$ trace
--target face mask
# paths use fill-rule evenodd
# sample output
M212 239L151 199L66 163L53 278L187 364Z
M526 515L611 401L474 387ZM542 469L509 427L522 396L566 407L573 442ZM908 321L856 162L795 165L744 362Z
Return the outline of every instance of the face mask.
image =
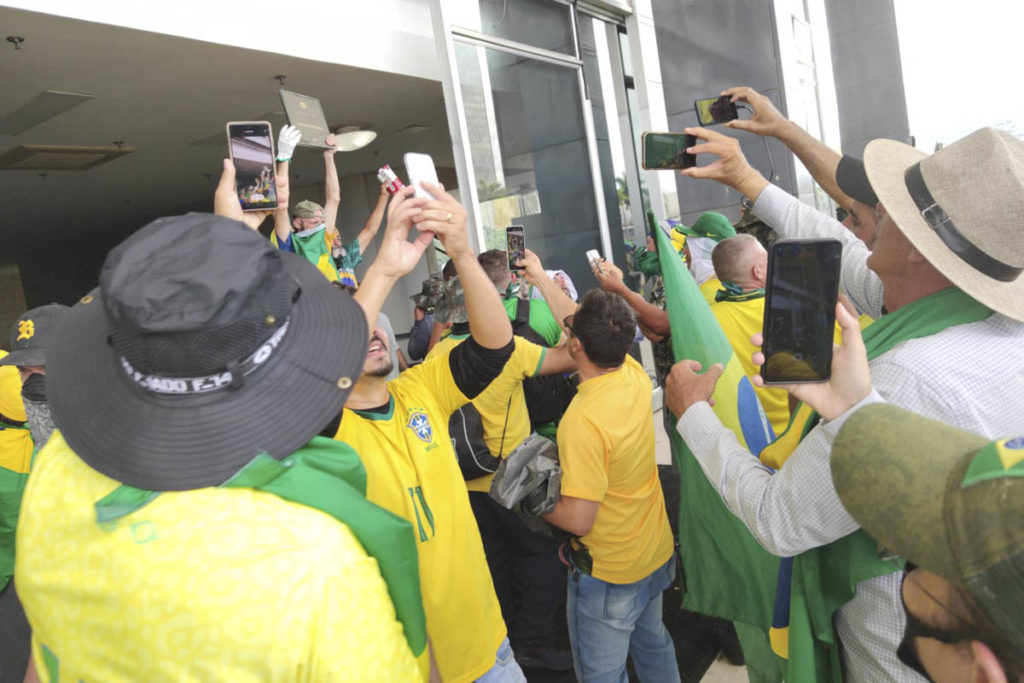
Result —
M302 231L295 233L296 236L302 238L308 237L315 234L320 231L324 230L326 227L326 223L321 223L316 226L312 228Z
M660 266L657 253L654 251L649 251L642 247L636 250L634 261L639 271L644 275L648 277L656 275L660 273Z
M519 282L515 281L511 281L507 287L504 295L506 299L512 299L519 298L522 291L522 286Z
M46 396L45 375L34 373L27 378L23 384L22 397L26 413L27 421L33 441L37 448L41 448L47 442L55 428Z

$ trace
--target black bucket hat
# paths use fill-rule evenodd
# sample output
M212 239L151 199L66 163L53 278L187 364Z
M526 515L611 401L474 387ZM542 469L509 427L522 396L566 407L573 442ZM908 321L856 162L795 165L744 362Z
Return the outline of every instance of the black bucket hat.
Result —
M99 286L72 308L48 353L47 380L53 417L70 447L94 469L124 484L151 490L183 490L220 485L262 452L279 459L297 450L337 416L363 367L368 339L365 315L351 297L333 287L306 259L274 249L265 238L237 221L205 213L155 220L109 252L100 275Z

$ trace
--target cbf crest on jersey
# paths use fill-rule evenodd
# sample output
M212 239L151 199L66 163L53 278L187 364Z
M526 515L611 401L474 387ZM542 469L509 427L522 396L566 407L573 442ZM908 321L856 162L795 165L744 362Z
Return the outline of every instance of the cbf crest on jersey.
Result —
M407 427L412 430L418 439L426 443L431 443L433 439L433 434L430 422L426 414L418 411L411 414L408 422Z

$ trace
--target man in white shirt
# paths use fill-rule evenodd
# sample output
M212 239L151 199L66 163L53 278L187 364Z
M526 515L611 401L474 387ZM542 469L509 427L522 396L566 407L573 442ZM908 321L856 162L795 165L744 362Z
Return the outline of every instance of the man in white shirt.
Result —
M838 223L772 185L747 163L736 140L702 128L686 129L706 141L693 151L719 157L712 164L683 171L686 176L715 179L754 200L754 212L784 237L831 237L844 242L841 288L859 309L879 319L866 333L874 387L889 402L989 438L1016 432L1024 402L1020 389L1024 375L1024 232L1015 225L1024 206L1024 143L1003 132L983 128L929 157L905 145L884 139L871 142L864 153L867 176L880 201L878 231L872 252ZM784 558L833 543L859 529L836 495L829 468L829 452L838 426L825 422L810 431L779 471L771 473L738 444L694 389L699 380L687 363L680 363L669 377L666 400L679 419L677 428L728 506L767 550ZM836 613L835 625L841 643L844 674L848 680L921 680L894 656L906 621L899 598L900 573L892 573L859 582L855 596ZM883 331L892 331L899 343L880 338Z

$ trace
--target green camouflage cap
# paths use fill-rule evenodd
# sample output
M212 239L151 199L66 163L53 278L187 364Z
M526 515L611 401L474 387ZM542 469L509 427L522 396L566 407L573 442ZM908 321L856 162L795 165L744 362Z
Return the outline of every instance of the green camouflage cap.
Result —
M435 307L434 312L435 321L443 323L462 323L468 321L468 315L465 305L464 291L457 274L445 283L443 295Z
M313 218L316 212L323 212L324 210L322 206L309 200L303 200L295 205L292 210L292 218Z
M433 312L437 304L443 296L444 290L444 283L440 273L436 273L423 281L421 291L415 294L410 297L416 306L423 309L428 312Z
M1020 655L1024 656L1024 513L1024 437L991 441L890 405L873 404L860 409L846 421L833 444L831 462L834 484L844 506L867 533L889 550L965 589Z
M675 230L688 236L709 238L717 242L736 235L735 228L726 216L716 212L705 212L689 227L681 224L674 227Z

